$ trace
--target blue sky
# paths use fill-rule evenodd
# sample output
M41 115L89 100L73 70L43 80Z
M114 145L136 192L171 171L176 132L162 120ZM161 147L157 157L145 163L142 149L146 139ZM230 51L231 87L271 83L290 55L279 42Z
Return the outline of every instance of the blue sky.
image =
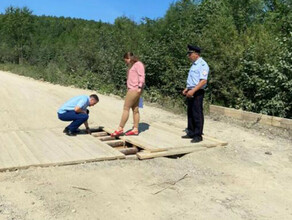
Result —
M32 9L34 15L43 15L71 17L77 18L81 18L89 20L93 20L106 22L113 23L116 18L122 16L126 16L133 20L137 22L141 21L141 18L146 17L153 19L159 18L164 16L171 3L178 1L179 0L106 0L37 0L0 0L0 13L5 13L5 10L8 6L21 7L27 6L31 11Z

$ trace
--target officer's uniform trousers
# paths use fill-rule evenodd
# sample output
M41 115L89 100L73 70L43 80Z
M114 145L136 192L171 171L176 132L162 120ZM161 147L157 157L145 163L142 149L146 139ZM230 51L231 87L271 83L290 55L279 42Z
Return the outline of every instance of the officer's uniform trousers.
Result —
M187 110L188 122L187 133L190 137L194 137L197 136L201 137L203 132L204 119L203 110L203 103L204 93L205 93L204 89L201 89L197 91L192 98L187 98Z

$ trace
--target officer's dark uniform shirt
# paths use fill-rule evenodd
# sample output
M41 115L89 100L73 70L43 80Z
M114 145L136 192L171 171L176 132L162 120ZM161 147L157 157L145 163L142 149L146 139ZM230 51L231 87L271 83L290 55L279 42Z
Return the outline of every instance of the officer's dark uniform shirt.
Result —
M189 89L193 89L200 81L204 79L207 80L209 72L209 67L207 63L201 57L195 61L190 68L187 80L187 88ZM205 89L207 85L206 83L201 89Z

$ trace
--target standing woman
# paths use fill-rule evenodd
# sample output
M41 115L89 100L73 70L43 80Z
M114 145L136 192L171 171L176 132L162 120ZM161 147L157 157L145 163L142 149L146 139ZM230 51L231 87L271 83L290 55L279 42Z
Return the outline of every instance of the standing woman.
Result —
M134 126L132 130L131 130L124 134L128 136L133 135L139 135L138 127L140 118L139 111L139 99L145 84L145 68L143 63L139 61L139 59L131 52L127 52L124 56L124 61L128 67L127 76L127 93L125 99L122 117L118 128L115 132L111 134L112 137L116 137L121 135L124 133L123 129L129 117L129 112L131 107L133 112Z

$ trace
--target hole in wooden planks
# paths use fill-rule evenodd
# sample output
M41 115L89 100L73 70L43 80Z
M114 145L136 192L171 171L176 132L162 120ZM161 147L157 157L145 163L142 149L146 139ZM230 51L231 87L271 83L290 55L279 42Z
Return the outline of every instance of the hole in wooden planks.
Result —
M138 147L130 143L123 140L118 137L111 137L110 134L104 131L96 131L98 132L93 132L92 135L93 136L97 138L101 141L105 143L119 151L125 155L134 155L140 151L141 149Z
M166 156L167 158L172 159L179 159L185 156L187 153L183 154L179 154L170 156Z

